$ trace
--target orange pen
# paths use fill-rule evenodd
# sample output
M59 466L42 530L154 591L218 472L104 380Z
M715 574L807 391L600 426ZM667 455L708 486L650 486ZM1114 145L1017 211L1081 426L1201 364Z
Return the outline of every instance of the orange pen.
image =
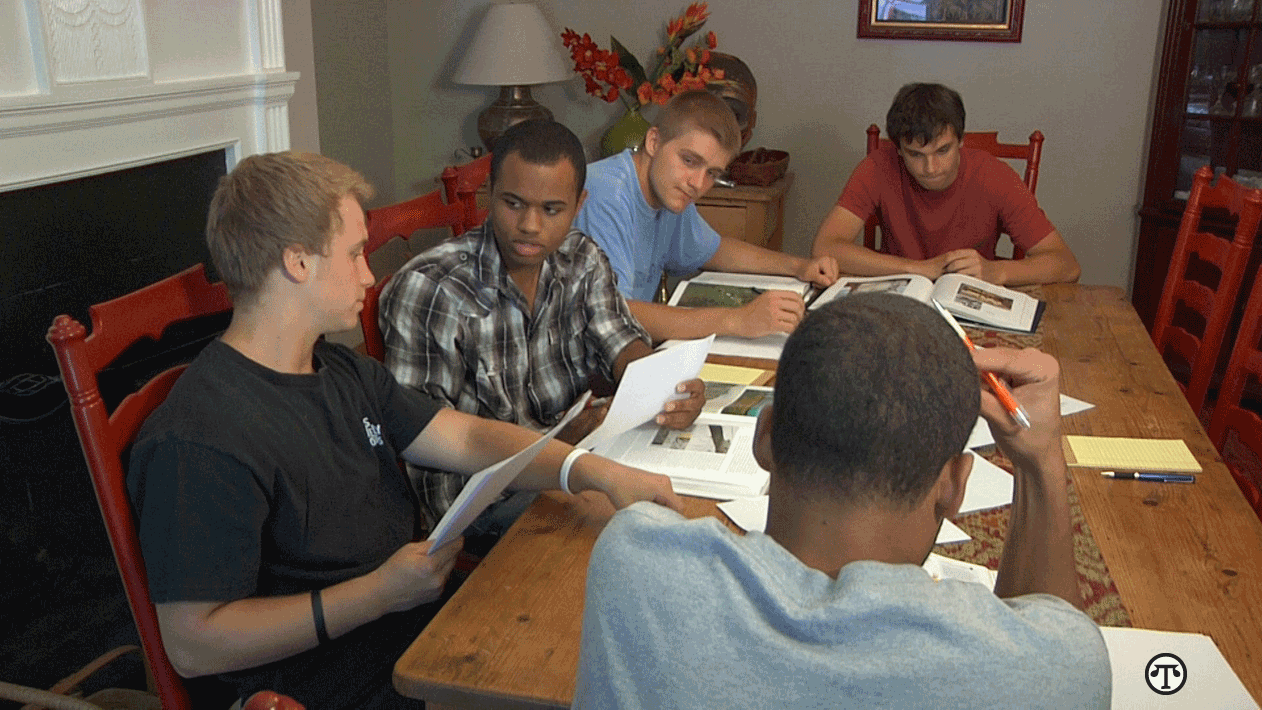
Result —
M1030 429L1030 424L1028 415L1022 406L1017 402L1008 388L993 372L985 371L982 376L1004 408L1015 422L1023 428ZM950 312L943 307L936 299L931 299L932 304L962 339L970 350L976 350L977 346L972 341Z

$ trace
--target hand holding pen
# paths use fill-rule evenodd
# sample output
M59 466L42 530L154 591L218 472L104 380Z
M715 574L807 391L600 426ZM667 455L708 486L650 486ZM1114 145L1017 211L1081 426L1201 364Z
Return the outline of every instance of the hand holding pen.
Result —
M1025 429L1029 429L1031 425L1027 412L1016 400L1006 385L996 377L993 372L986 370L982 372L982 377L1011 418L1020 426ZM978 349L950 312L945 309L936 299L932 299L931 303L961 338L969 349L974 351Z

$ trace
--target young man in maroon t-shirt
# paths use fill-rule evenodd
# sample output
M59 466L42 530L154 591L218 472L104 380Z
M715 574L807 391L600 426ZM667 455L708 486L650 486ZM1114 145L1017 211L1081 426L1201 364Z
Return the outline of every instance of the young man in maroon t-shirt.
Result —
M939 84L909 84L899 90L887 115L886 132L895 145L883 145L857 165L839 199L818 229L813 248L814 256L834 255L843 273L865 276L916 272L933 280L945 273L962 273L1002 285L1076 281L1081 271L1075 256L1013 169L987 152L961 146L965 113L959 93ZM883 234L880 253L867 248L859 241L866 220L878 213ZM995 247L1000 233L1008 233L1015 245L1026 252L1022 260L996 260Z

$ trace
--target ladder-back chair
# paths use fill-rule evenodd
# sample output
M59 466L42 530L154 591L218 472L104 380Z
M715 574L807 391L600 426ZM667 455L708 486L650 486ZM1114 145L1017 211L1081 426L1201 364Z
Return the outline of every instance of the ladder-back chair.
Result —
M1180 384L1194 412L1200 412L1208 391L1262 213L1262 190L1247 189L1223 175L1212 186L1213 170L1205 165L1196 172L1180 227L1151 335L1157 349L1176 372L1184 364L1191 368L1188 382ZM1237 218L1233 239L1228 240L1201 228L1204 208L1224 210ZM1196 335L1188 327L1195 326L1190 311L1205 323ZM1217 270L1217 279L1209 279L1212 270Z
M365 248L366 255L370 255L396 236L407 241L417 230L435 228L450 228L455 236L463 232L466 216L463 203L444 203L442 190L435 190L404 202L366 211L368 242ZM385 349L383 336L379 323L379 299L382 291L393 275L388 275L368 289L360 316L366 354L380 361L384 361Z

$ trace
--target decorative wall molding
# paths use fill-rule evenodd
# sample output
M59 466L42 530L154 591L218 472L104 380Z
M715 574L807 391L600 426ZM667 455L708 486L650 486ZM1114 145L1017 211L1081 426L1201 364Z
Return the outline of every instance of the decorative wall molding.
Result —
M147 40L141 0L40 0L39 5L47 40L48 62L53 82L63 84L149 77Z
M171 0L24 0L30 28L0 28L0 40L29 32L31 57L27 72L47 67L49 81L39 81L39 92L0 96L0 192L119 170L228 146L229 170L242 156L290 148L288 105L299 75L285 71L280 0L205 0L206 13L195 17L177 11L184 6ZM201 64L177 53L174 60L148 46L145 17L171 35L162 39L169 43L195 39L207 16L231 19L241 34L238 42L199 44ZM165 76L163 61L182 62L174 76L188 77L154 81L153 76ZM205 66L200 74L189 69Z
M258 24L261 67L264 71L276 71L285 69L285 61L281 5L280 0L256 0L259 4L258 13L259 20Z

